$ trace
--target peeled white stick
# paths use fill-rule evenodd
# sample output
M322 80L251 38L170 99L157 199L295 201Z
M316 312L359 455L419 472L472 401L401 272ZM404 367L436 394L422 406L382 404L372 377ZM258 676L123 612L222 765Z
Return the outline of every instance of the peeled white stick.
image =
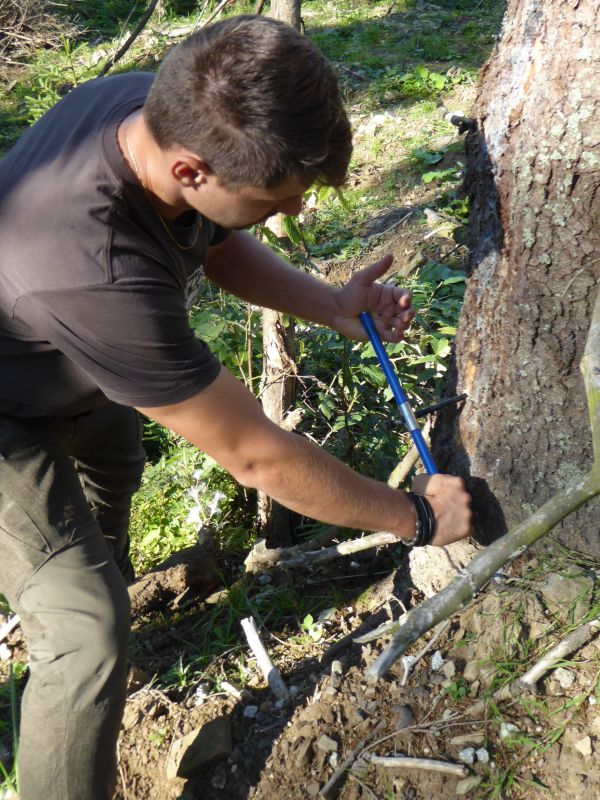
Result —
M260 638L260 636L253 618L249 617L240 621L249 646L257 660L259 666L273 693L280 699L286 700L289 699L289 692L279 673L268 654Z
M18 615L14 614L0 629L0 642L2 642L7 635L20 623L20 619Z
M467 776L468 772L465 766L438 760L417 758L402 756L387 757L383 756L371 756L371 764L392 768L420 769L437 772L441 772L461 777Z

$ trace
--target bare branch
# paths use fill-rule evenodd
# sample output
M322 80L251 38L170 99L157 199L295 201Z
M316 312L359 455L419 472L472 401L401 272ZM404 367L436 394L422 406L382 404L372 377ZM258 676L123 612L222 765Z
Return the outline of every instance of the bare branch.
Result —
M285 700L289 699L289 692L279 673L268 654L262 642L257 628L253 618L249 617L240 621L250 648L257 659L257 663L274 694L280 699Z
M600 619L596 618L577 627L555 646L541 659L537 662L520 678L494 692L491 699L496 702L514 697L528 690L534 689L537 682L550 670L565 657L575 652L588 642L600 629ZM487 700L481 700L469 709L466 713L472 716L477 716L485 710L487 704Z
M465 777L468 773L466 766L432 759L413 758L404 756L383 757L379 756L372 756L371 761L372 764L390 768L419 769L442 773L445 773L461 777Z

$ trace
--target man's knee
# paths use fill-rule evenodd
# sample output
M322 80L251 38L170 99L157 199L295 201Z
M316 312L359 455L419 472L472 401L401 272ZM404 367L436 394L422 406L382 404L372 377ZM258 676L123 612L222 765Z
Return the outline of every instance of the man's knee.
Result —
M74 708L106 700L124 691L130 618L129 596L124 582L104 542L96 538L85 540L54 555L29 581L21 594L19 605L23 615L23 625L29 640L31 673L44 673L44 683L62 684Z

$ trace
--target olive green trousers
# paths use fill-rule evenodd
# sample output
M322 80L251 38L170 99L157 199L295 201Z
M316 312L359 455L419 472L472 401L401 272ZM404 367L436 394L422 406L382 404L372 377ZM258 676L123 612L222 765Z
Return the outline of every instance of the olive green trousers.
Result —
M131 498L139 485L144 461L139 420L135 410L111 404L73 419L18 420L0 417L0 590L20 617L29 652L29 673L22 703L19 739L18 770L20 800L111 800L116 778L116 743L124 706L130 614L127 585L134 577L129 555L128 528Z

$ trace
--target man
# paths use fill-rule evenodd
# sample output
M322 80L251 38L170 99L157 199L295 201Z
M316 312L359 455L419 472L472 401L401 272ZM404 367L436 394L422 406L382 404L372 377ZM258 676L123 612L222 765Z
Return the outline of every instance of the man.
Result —
M338 290L290 267L243 230L277 213L299 214L304 190L315 180L341 185L351 154L350 130L331 67L308 40L275 21L242 15L198 32L168 55L158 75L132 74L92 81L74 90L28 131L0 164L0 539L3 548L0 587L21 619L30 650L30 675L23 702L19 755L21 800L108 800L116 774L115 745L123 709L129 613L126 583L132 580L127 531L130 500L139 483L143 463L137 410L182 435L215 459L244 485L260 489L295 511L335 524L393 532L407 541L416 535L439 546L467 536L470 529L469 499L459 479L435 475L418 485L428 504L357 474L309 442L272 424L247 389L222 367L190 330L186 313L202 275L244 299L330 326L347 336L364 339L358 312L370 309L382 336L397 342L414 314L408 292L375 283L392 262L386 257Z

